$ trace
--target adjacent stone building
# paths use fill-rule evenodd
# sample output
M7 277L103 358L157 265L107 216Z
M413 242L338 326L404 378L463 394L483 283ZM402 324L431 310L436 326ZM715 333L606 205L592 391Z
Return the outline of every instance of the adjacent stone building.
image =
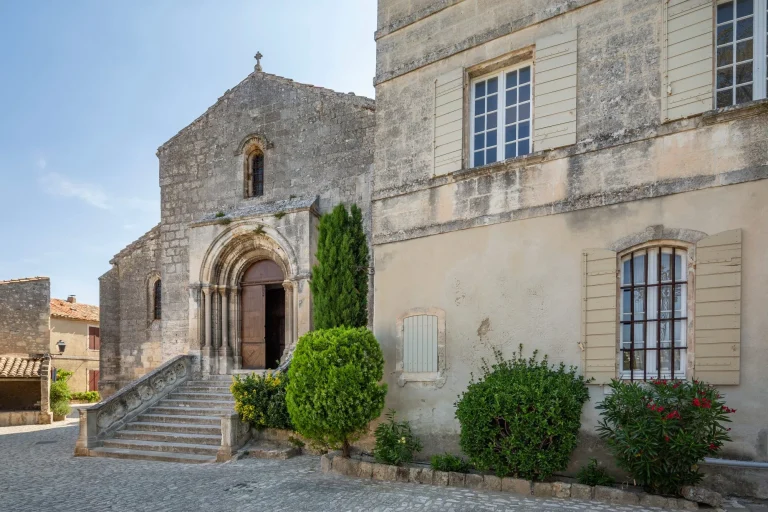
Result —
M380 0L377 37L376 140L372 203L375 273L374 332L385 350L388 404L412 422L417 433L426 439L426 454L456 447L459 430L452 403L495 346L508 356L522 343L527 354L537 349L552 361L575 365L594 382L584 416L579 459L600 449L595 439L596 409L610 379L697 378L718 385L738 412L725 457L768 462L768 414L765 408L768 316L765 311L768 276L764 266L768 242L768 106L766 102L766 4L764 0L724 1L704 0L446 1ZM755 492L758 483L742 484L739 492Z
M229 373L241 368L274 367L302 333L311 329L311 300L308 283L316 245L316 228L319 215L340 203L361 205L369 231L374 128L374 101L300 83L262 72L259 65L253 73L219 99L208 111L159 148L161 203L161 224L113 257L111 270L101 277L101 390L107 395L178 354L198 353L205 373Z
M99 307L77 302L76 296L71 295L66 299L51 299L50 307L51 311L50 322L50 345L49 350L54 356L53 364L56 369L71 371L73 375L68 379L68 386L72 392L98 391L99 371L100 334L99 319ZM64 346L64 352L60 354L59 345L62 341Z

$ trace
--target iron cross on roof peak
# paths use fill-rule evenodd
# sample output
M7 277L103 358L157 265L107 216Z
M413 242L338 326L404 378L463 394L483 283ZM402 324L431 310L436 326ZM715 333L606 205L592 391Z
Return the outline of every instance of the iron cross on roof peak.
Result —
M260 61L263 57L263 56L259 50L254 57L257 61L256 65L255 66L255 71L262 71L262 67Z

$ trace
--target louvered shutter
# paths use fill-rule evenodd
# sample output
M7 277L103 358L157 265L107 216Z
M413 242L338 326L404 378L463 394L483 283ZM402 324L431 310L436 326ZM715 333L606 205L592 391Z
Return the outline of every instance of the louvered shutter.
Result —
M434 147L434 175L442 175L457 171L462 168L463 158L463 93L464 72L462 67L440 76L435 81Z
M701 113L713 108L713 27L714 3L710 0L664 0L663 47L662 64L663 68L662 113L663 120L673 120Z
M613 251L602 249L592 249L583 252L582 271L583 278L582 295L582 334L581 338L584 373L585 377L594 379L594 384L605 384L616 378L617 350L617 254Z
M544 38L536 42L534 69L534 151L551 149L576 143L576 104L577 82L577 29L568 32Z
M694 375L696 379L718 385L739 384L740 376L741 276L741 259L742 253L741 230L732 230L713 235L698 242L696 248L695 295L695 330Z
M403 326L403 338L404 344L403 351L405 372L438 372L438 317L431 315L416 315L404 319Z

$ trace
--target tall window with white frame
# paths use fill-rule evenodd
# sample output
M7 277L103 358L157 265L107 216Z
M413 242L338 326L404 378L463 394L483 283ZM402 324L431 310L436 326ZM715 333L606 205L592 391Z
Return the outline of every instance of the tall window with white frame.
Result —
M621 257L620 284L621 301L620 320L620 356L621 378L628 380L664 379L684 379L686 375L687 357L687 324L688 312L687 251L683 248L671 246L654 246L634 250Z
M768 90L768 0L729 0L718 2L716 17L716 107L719 108L765 98Z
M511 68L507 68L493 74L481 77L472 82L471 126L471 166L476 167L491 164L498 161L525 155L531 153L532 107L532 67L530 63Z

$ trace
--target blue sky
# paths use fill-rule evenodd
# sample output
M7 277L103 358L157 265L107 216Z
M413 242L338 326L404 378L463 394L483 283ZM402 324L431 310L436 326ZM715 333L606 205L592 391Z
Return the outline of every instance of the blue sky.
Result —
M98 277L108 270L110 257L159 222L158 147L201 114L225 92L253 70L255 51L264 53L262 65L267 72L345 92L373 97L372 79L375 71L376 4L374 0L292 0L280 2L261 0L102 0L42 1L0 1L0 280L41 275L50 276L53 297L76 294L79 301L98 305Z

